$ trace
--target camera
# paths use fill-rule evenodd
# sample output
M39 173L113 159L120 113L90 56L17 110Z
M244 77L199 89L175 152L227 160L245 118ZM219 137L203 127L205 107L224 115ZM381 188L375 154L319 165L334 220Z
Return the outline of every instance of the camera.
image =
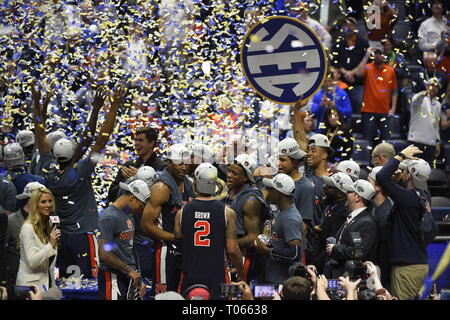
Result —
M31 299L30 291L36 293L36 291L34 287L30 286L15 286L14 289L14 299L17 300L27 300Z
M242 296L241 290L240 289L238 285L222 283L220 285L219 283L221 296L223 298L241 298Z
M288 270L289 274L289 277L292 277L297 276L305 278L309 280L311 280L311 276L308 274L306 266L299 262L297 262L290 266Z

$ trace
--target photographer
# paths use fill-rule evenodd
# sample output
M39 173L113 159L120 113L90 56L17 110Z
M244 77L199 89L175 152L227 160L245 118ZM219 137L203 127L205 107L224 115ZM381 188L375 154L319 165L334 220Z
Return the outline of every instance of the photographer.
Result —
M347 192L347 203L350 213L345 223L336 234L336 244L328 244L326 249L330 258L334 259L337 263L331 265L327 263L325 274L330 278L335 279L343 275L346 270L346 262L350 262L353 260L357 260L361 261L370 260L375 256L378 243L378 231L376 222L367 208L375 193L373 186L367 181L360 179L351 184L342 186ZM360 238L355 237L359 232Z

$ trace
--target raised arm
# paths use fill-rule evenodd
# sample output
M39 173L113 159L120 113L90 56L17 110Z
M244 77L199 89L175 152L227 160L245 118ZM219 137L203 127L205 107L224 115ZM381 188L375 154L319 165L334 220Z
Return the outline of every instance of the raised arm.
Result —
M369 48L368 48L364 57L360 62L358 66L354 69L350 71L348 71L348 73L354 76L357 76L364 77L365 73L365 67L371 55L375 50L375 48L371 47ZM347 76L344 71L345 78Z
M72 162L73 164L79 161L83 156L91 144L95 135L98 118L99 113L104 104L107 95L106 91L104 87L98 87L96 91L92 105L92 110L87 126L84 131L81 139L80 143L77 144Z
M109 137L112 132L114 128L114 124L115 122L118 109L126 93L126 89L121 85L114 93L110 108L99 134L96 139L94 146L93 146L90 154L99 153L105 146L109 139Z
M301 100L295 104L294 107L293 131L293 135L300 147L300 149L306 152L307 150L307 144L308 140L304 129L303 122L302 112L300 109L307 105L308 101L309 100Z
M40 102L41 94L40 90L35 87L36 84L34 80L31 86L34 112L33 113L33 118L35 130L36 142L37 147L40 155L51 151L51 149L47 139L47 136L45 130L45 122L42 115L42 108Z

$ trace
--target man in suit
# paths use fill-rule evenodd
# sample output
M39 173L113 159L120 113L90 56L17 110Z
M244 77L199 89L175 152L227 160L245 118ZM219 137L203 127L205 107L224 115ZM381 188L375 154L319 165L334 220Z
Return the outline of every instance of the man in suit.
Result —
M376 256L376 252L378 241L378 231L376 222L367 208L371 200L375 194L375 188L367 181L360 179L349 185L342 186L347 192L347 204L350 213L345 223L336 234L336 244L329 243L326 249L329 257L337 262L329 267L329 274L325 276L335 279L343 275L345 271L345 262L351 260L355 260L355 247L352 238L352 232L359 232L361 237L363 254L362 261L373 261Z

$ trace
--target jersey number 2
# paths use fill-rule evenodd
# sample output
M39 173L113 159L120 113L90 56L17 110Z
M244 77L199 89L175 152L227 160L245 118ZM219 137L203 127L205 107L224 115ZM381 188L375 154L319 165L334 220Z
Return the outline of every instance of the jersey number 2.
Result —
M194 246L200 246L209 247L210 245L210 239L204 238L207 237L210 233L210 223L207 221L202 220L195 222L194 227L196 229L201 229L197 231L196 231L194 235Z

